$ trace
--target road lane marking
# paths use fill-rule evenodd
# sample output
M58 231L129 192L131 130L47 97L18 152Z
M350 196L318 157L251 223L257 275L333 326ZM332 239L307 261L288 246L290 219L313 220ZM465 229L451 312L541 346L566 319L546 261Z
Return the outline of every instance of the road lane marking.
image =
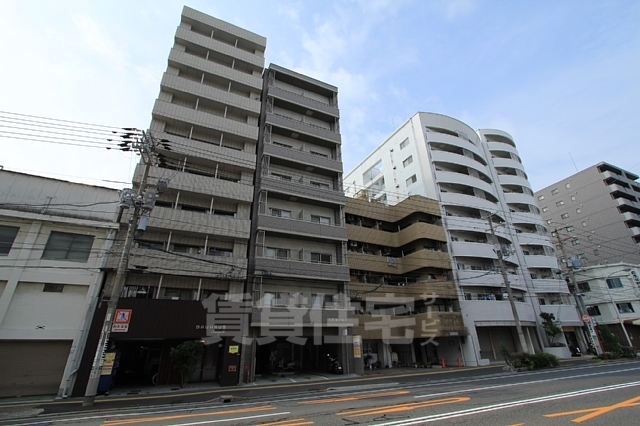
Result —
M298 402L299 405L321 404L328 403L333 403L353 401L368 398L376 398L388 396L393 396L402 395L410 393L409 391L392 391L390 392L385 392L369 394L354 395L336 398L330 398Z
M205 421L188 423L174 424L167 426L192 426L210 424L228 422L234 422L242 420L252 420L265 417L283 415L287 415L291 412L281 412L279 413L275 413L258 415L224 419Z
M405 426L418 425L448 419L484 413L494 411L526 405L586 395L594 393L616 390L629 387L640 386L640 381L631 382L600 387L586 390L574 391L565 393L527 399L468 409L452 412L432 415L406 420L381 423L373 426Z
M555 417L566 416L585 413L591 413L573 420L571 422L579 423L583 422L604 414L608 413L617 409L622 408L640 406L640 397L636 397L617 404L605 406L588 409L577 410L546 415L543 416L546 417L551 418Z
M273 410L276 408L269 405L266 406L252 407L247 408L208 412L184 414L179 414L167 416L161 416L122 420L108 420L102 423L103 425L110 426L126 425L157 421L165 421L183 418L198 417L216 415L220 415L244 413L269 410Z
M315 423L312 421L307 421L307 420L303 418L300 418L296 419L291 419L280 421L269 423L262 423L258 426L294 426L311 425Z
M352 417L386 414L412 410L434 406L450 404L469 401L471 399L467 397L457 397L455 398L448 398L436 400L420 402L414 402L381 407L370 408L358 410L353 410L336 413L337 416Z

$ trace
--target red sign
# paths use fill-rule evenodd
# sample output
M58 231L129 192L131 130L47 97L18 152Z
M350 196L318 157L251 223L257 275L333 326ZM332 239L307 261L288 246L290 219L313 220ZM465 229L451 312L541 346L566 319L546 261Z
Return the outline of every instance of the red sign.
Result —
M116 309L113 322L115 324L129 324L131 319L132 311L131 309Z
M582 321L585 323L589 323L591 320L590 316L588 314L584 314L583 316L582 314Z

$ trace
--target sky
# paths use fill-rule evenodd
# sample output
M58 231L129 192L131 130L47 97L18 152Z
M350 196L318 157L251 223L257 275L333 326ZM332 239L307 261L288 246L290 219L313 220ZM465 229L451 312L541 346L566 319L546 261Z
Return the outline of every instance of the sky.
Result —
M497 128L513 135L534 192L603 160L640 175L640 142L634 131L640 120L640 2L591 0L574 1L440 0L191 0L188 6L268 38L265 65L272 63L292 69L338 87L345 175L407 119L419 111L446 114L475 128ZM69 125L91 130L130 127L147 128L184 2L168 0L50 1L0 0L0 166L5 169L118 189L128 187L138 157L129 152L83 147L79 136L60 135L59 144L24 140L24 123L42 122L44 118L67 121Z

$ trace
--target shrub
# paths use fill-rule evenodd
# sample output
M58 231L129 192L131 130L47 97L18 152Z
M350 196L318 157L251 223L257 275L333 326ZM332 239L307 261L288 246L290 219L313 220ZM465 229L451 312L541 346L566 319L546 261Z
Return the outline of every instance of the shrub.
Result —
M618 358L622 353L622 347L617 336L613 334L609 328L605 325L598 325L598 332L600 333L605 352L612 354L611 358Z
M511 353L501 344L500 351L504 358L507 365L514 370L532 370L546 368L551 368L559 366L559 360L555 355L542 352L542 353L531 354L519 352L515 353Z
M552 354L542 352L540 353L532 354L528 354L529 358L532 363L534 369L551 368L559 366L560 363L558 357Z

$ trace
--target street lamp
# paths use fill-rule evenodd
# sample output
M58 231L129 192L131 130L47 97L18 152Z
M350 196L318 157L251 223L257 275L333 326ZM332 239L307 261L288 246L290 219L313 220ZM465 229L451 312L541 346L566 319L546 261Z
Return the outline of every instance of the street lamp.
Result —
M619 323L628 342L628 346L632 347L633 345L627 331L621 318L619 310L614 301L608 284L607 280L615 274L622 272L627 272L631 271L631 268L628 268L616 271L611 273L605 277L605 284L608 295L613 308L616 314Z

